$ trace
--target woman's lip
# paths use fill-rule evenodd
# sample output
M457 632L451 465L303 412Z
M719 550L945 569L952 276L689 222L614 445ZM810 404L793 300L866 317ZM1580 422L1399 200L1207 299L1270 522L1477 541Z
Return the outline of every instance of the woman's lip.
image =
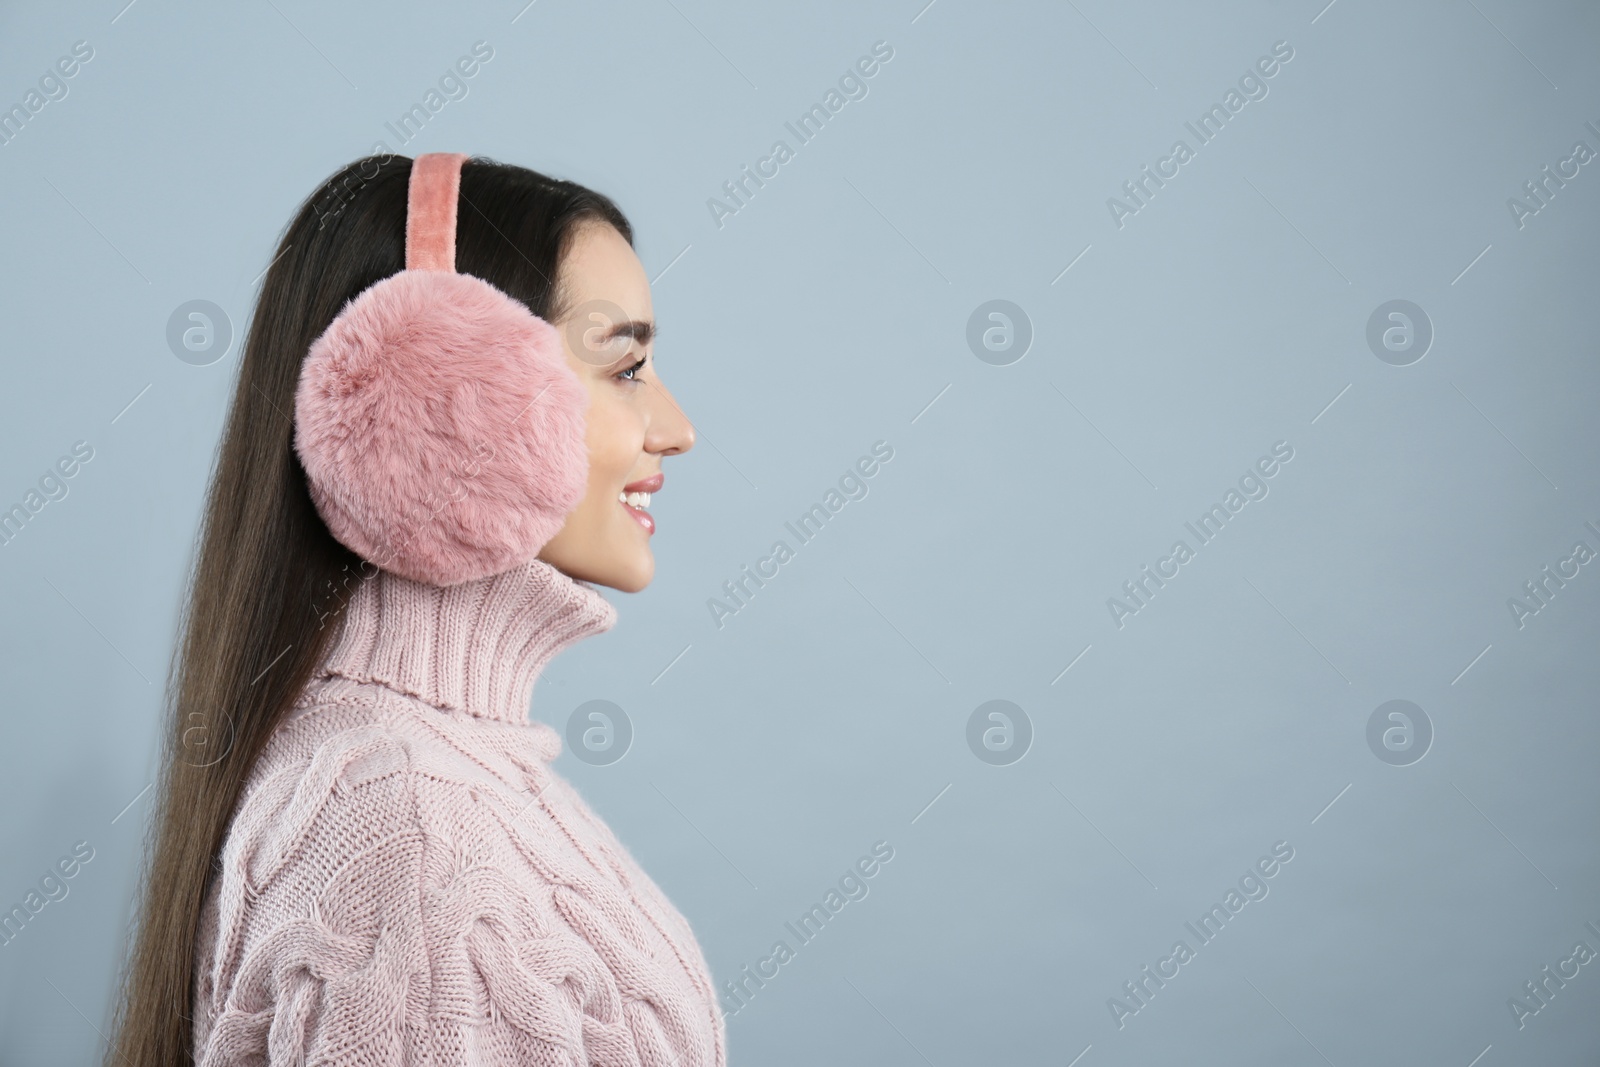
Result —
M664 472L659 472L647 478L625 485L621 491L625 492L641 492L652 493L659 491L664 481Z
M655 523L653 517L646 511L622 502L622 505L633 518L646 530L647 534L653 534L655 530Z

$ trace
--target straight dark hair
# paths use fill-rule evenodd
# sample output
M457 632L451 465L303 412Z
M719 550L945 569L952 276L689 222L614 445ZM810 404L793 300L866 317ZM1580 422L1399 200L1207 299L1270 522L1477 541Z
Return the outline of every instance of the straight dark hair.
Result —
M105 1067L169 1067L194 1064L192 1006L199 921L231 819L256 759L342 625L341 608L356 585L376 569L333 538L315 509L293 443L294 395L308 348L350 300L376 282L405 268L405 230L411 158L375 154L337 171L303 203L281 237L255 307L211 480L166 685L160 786L146 834L134 928L129 931ZM557 270L580 223L608 223L632 244L632 227L611 199L580 185L482 157L472 157L461 168L456 270L484 279L552 322L565 317Z

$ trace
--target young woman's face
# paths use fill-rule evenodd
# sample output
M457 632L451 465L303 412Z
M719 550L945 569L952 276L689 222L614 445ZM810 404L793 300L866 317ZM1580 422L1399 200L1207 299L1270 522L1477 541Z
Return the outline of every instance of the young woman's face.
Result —
M661 489L663 457L688 451L695 441L694 429L659 378L652 355L654 324L648 278L629 242L609 223L582 223L562 264L559 285L568 314L552 323L563 336L568 362L590 392L586 422L589 470L586 496L537 557L572 577L629 592L642 590L653 578L654 560L649 542L655 524L636 492L653 493Z

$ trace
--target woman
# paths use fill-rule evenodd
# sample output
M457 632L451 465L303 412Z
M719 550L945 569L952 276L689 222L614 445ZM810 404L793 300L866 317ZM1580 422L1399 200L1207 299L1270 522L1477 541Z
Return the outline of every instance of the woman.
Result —
M648 494L660 487L662 459L692 448L694 431L654 372L649 288L625 217L606 196L516 166L440 154L362 159L334 176L298 210L265 276L214 475L173 678L174 705L149 865L107 1065L334 1063L724 1065L726 1038L707 967L689 926L591 809L549 765L562 742L528 710L538 672L560 650L612 626L617 615L596 585L637 592L653 578ZM433 204L453 213L440 268L486 281L510 310L551 335L552 379L580 402L578 480L549 530L460 581L433 580L405 545L373 553L331 498L307 422L313 370L364 294L415 266L421 176L449 174ZM422 545L440 525L480 515L482 487L517 471L505 440L487 439L401 539ZM368 452L389 463L394 453L343 427L342 445ZM421 395L415 411L436 414L440 397ZM496 382L467 383L492 403Z

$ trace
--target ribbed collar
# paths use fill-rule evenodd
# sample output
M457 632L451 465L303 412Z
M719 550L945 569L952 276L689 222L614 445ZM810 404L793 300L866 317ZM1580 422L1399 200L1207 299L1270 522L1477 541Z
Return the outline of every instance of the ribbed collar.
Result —
M590 583L570 577L550 564L536 559L506 572L448 587L419 583L383 570L361 582L343 607L344 624L317 674L382 684L443 709L463 711L481 718L526 725L534 685L543 667L559 652L586 637L610 630L617 618L616 608Z

